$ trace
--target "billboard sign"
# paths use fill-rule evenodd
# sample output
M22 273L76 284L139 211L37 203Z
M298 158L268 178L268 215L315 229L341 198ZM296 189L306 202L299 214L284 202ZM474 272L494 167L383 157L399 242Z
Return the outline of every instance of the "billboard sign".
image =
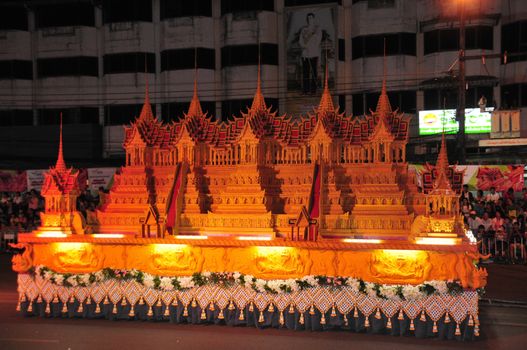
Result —
M310 111L318 104L323 87L325 67L327 66L329 73L329 81L330 87L334 86L336 64L337 40L337 13L335 5L311 5L313 6L285 7L286 45L285 53L287 65L287 89L286 110L294 114L303 114Z
M438 134L442 132L444 127L445 134L454 134L458 132L459 128L459 123L456 119L456 109L446 109L444 110L437 110L419 111L419 135L425 135ZM491 114L494 109L493 107L489 107L483 112L478 108L469 108L465 109L465 131L467 134L490 133L491 131Z

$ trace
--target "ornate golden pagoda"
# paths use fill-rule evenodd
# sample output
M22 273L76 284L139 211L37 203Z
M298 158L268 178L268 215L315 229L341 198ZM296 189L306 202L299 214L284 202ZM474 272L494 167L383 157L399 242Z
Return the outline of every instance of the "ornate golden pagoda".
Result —
M45 200L45 207L44 211L40 213L41 221L41 225L38 230L42 232L64 234L84 234L82 217L76 207L76 200L80 193L78 178L79 172L72 168L67 167L63 157L62 124L62 113L60 119L60 127L58 157L55 166L50 168L48 172L44 175L44 180L41 193Z

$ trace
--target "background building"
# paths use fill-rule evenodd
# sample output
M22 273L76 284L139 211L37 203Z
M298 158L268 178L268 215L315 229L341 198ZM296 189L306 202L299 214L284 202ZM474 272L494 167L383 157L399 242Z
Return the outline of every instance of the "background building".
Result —
M196 64L200 99L204 110L216 118L227 118L249 105L255 89L258 60L262 65L263 92L268 102L282 113L297 115L311 109L319 100L324 67L328 64L331 90L336 102L347 114L361 115L376 106L382 80L384 41L386 45L387 83L391 104L409 115L425 109L456 108L458 96L457 70L460 0L351 0L329 1L303 0L197 0L191 1L143 0L28 0L24 1L3 1L0 6L0 156L4 159L52 159L56 153L59 113L64 115L67 156L71 160L100 162L122 156L123 125L139 115L147 79L156 115L166 121L180 118L190 102ZM467 88L466 107L477 107L479 98L484 94L489 105L525 110L527 100L527 2L520 0L464 0L466 23L466 55L474 58L466 62ZM467 142L469 162L521 162L525 157L524 148L497 142L500 147L483 147L490 134L470 135ZM434 159L441 139L436 135L419 137L418 118L413 117L408 159L418 161ZM317 84L315 93L305 91L306 61L317 64L307 75ZM321 50L306 49L302 41L312 38ZM517 137L527 133L527 122L521 117ZM313 13L316 25L310 27L306 17ZM314 51L317 60L304 60ZM502 59L507 51L507 65Z

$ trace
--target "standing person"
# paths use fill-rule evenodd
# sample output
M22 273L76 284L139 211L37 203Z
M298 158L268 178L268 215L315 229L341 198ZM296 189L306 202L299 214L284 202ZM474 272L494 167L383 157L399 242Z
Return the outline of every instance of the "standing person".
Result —
M464 199L467 199L470 204L472 204L474 201L474 197L472 193L468 190L468 185L466 184L464 185L463 186L462 191L460 197L460 203L462 203Z
M301 29L299 39L299 44L302 49L301 58L302 62L303 80L302 88L303 94L315 94L317 89L318 75L317 67L318 68L320 53L320 45L322 38L322 31L319 25L315 21L315 14L311 12L306 15L306 20L307 24Z

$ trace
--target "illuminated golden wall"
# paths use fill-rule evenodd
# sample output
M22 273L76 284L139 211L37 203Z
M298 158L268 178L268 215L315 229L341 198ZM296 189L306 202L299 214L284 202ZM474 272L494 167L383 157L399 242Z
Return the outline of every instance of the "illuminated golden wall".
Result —
M209 271L216 272L239 272L266 279L276 279L297 278L310 275L347 276L360 278L372 282L391 284L417 284L430 280L459 280L465 288L477 288L485 285L486 271L475 268L473 260L478 258L477 254L458 250L418 250L360 249L356 250L327 247L290 246L286 247L274 246L227 245L201 244L111 244L84 242L50 242L48 243L21 243L29 247L23 255L15 257L14 269L20 272L26 271L30 266L45 265L59 272L72 272L79 273L92 272L107 267L126 269L136 269L158 275L175 276L190 275L195 272Z

